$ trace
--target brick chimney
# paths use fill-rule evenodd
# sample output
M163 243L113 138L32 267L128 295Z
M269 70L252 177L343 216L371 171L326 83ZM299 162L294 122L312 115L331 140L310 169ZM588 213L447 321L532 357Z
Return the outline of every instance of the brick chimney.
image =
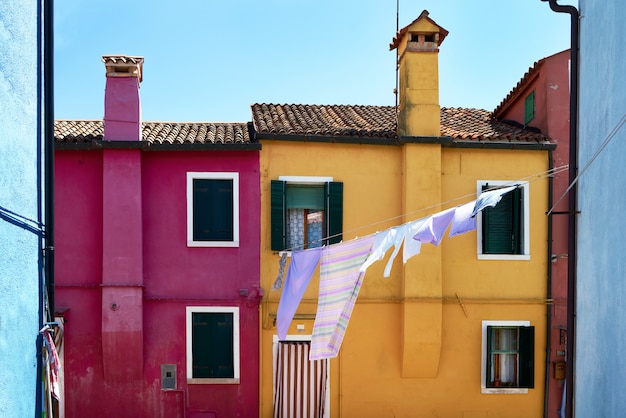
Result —
M440 136L440 121L438 59L439 46L449 32L438 25L428 17L428 11L424 10L417 19L397 33L390 45L390 50L397 49L399 77L399 83L398 136Z
M105 65L106 71L104 126L104 139L114 141L141 141L141 112L139 90L142 79L142 74L144 58L121 55L106 55L101 58Z

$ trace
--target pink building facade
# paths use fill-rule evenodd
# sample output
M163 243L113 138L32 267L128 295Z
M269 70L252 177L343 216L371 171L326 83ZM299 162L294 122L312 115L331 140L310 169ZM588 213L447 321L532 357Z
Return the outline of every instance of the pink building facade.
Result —
M257 415L259 399L259 305L262 295L259 285L260 200L259 195L259 145L251 141L246 123L184 123L142 122L139 94L143 65L142 57L110 56L102 57L107 71L104 121L56 121L55 177L56 243L55 291L57 314L64 324L63 355L63 401L65 417L177 417L198 418L243 417Z
M548 306L549 342L549 364L547 364L546 418L558 418L561 406L565 373L567 330L568 242L568 200L565 194L568 186L569 143L570 75L570 50L566 50L537 61L523 77L517 85L493 112L496 119L514 121L527 127L536 128L549 137L558 146L551 153L551 162L554 172L551 189L551 211L549 216L550 238L550 270L548 273L549 297L554 302Z

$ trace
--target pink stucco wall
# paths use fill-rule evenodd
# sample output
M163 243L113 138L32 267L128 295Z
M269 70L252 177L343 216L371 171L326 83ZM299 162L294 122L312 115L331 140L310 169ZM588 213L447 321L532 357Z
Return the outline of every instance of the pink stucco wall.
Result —
M57 308L65 308L65 401L67 417L189 417L196 413L218 417L245 417L258 415L259 328L258 311L260 212L258 151L165 151L120 153L113 164L105 154L113 150L62 150L55 154L56 302ZM240 312L241 384L217 385L187 385L186 380L185 306L216 306L239 306ZM233 248L189 248L186 243L186 175L187 171L240 172L240 246ZM177 368L177 390L161 391L160 364L175 364ZM132 363L134 370L116 374L116 365L125 366ZM122 184L124 173L138 176ZM137 258L130 262L118 260L128 255ZM248 296L240 297L239 289L248 289ZM106 186L110 180L115 180L115 187ZM120 168L118 162L131 165Z

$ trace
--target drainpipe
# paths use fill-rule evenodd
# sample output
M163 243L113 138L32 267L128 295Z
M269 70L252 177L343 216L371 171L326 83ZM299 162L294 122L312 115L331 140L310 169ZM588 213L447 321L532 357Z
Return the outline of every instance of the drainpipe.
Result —
M552 329L552 314L553 304L548 302L546 316L547 320L546 333L546 351L545 374L544 413L544 418L549 418L549 398L550 376L551 351ZM552 298L552 255L553 233L552 229L553 225L553 215L551 212L548 216L547 259L547 298L549 302ZM553 204L553 176L548 176L548 207L551 208ZM548 157L549 171L551 174L554 166L552 150L548 150Z
M44 98L44 122L45 142L44 171L45 191L44 202L45 212L44 216L45 232L45 275L47 286L49 321L54 321L55 311L54 284L54 168L54 87L53 64L53 0L45 0L44 7Z
M557 4L556 0L549 0L550 9L558 13L569 13L571 18L571 47L570 52L571 68L570 91L570 122L569 126L570 134L569 163L569 184L572 185L568 197L569 212L568 221L568 296L567 305L568 314L567 325L567 334L566 391L566 418L574 418L574 404L573 400L574 386L575 332L576 306L576 287L577 233L577 193L578 187L574 182L577 176L578 168L578 159L577 155L578 145L578 93L579 71L578 59L579 53L579 11L573 6L562 6Z

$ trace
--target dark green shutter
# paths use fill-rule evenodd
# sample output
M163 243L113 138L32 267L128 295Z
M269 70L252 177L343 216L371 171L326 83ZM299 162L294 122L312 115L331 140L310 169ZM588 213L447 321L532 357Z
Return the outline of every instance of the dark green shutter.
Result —
M487 343L486 356L486 369L485 380L486 378L485 384L487 388L494 387L492 384L492 362L493 356L492 356L493 326L487 326L487 340L486 345Z
M206 313L196 312L192 314L192 347L193 369L193 378L234 378L233 330L233 313Z
M233 188L233 181L229 179L193 179L193 241L231 241L234 239Z
M521 254L522 230L522 189L518 187L512 191L504 195L496 206L491 208L483 209L483 253L488 254ZM485 185L482 190L486 190L489 186Z
M326 228L327 232L326 237L331 237L327 240L327 244L334 244L342 241L343 215L343 182L328 182L326 185L326 205L325 216Z
M519 388L534 388L534 326L519 327Z
M524 106L525 104L524 120L524 124L526 125L535 118L535 91L532 91L525 99Z
M275 251L283 251L286 247L286 211L285 207L286 201L286 182L277 180L271 180L271 249Z

